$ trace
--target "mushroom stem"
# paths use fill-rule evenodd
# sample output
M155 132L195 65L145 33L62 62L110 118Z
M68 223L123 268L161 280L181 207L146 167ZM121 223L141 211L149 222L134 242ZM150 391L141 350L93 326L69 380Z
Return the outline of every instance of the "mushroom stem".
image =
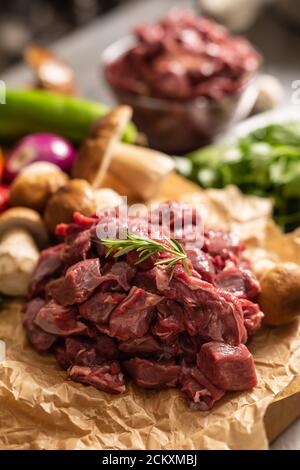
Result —
M126 188L126 194L131 193L143 199L147 199L156 194L159 186L167 175L174 169L174 163L172 159L166 155L156 151L142 147L121 143L121 136L127 124L131 117L132 111L130 107L126 106L120 106L114 109L103 118L95 122L90 131L86 139L79 150L72 169L72 173L75 178L82 178L88 181L95 190L101 187L107 177L111 177Z
M115 176L128 187L133 189L137 195L144 199L148 199L152 197L157 193L158 187L163 181L174 169L174 162L172 158L160 152L147 148L119 142L114 146L113 157L110 164L109 172Z
M39 251L34 239L26 229L17 227L6 231L0 240L0 292L6 295L15 296L26 296L30 280L38 261Z

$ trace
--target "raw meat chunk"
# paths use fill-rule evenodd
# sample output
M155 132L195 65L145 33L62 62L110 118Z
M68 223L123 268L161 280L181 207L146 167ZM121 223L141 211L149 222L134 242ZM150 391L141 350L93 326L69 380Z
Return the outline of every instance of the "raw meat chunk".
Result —
M169 361L164 361L158 362L153 360L143 359L137 357L125 362L124 366L126 370L134 380L136 384L144 388L156 388L175 387L178 382L180 370L180 366L176 365L176 363Z
M253 358L246 346L242 344L235 346L217 342L209 342L202 346L197 358L197 366L212 383L223 390L240 391L251 389L257 385L257 380Z
M58 304L53 300L51 300L39 310L34 320L34 324L44 331L53 335L64 336L79 334L89 334L89 329L85 324L77 320L78 313L76 307L64 307Z
M100 390L111 393L121 393L125 391L125 381L123 375L117 362L92 367L78 366L72 366L68 371L68 377L75 381L80 382L87 385L91 385Z
M78 262L67 270L65 276L49 283L49 291L52 297L61 305L66 306L84 302L101 283L100 263L98 259L90 259Z
M116 308L111 315L109 325L110 335L117 338L122 341L143 336L147 333L155 306L161 301L161 297L148 292L143 289L135 287L132 288L127 297Z
M27 335L29 340L34 347L39 353L43 353L48 352L56 341L56 336L52 334L47 333L37 326L34 321L41 308L46 304L45 300L39 298L35 298L27 303L24 309L23 314L23 323L27 331Z
M88 300L83 303L79 305L79 311L81 316L86 319L94 323L99 324L107 324L109 320L111 314L118 304L126 298L126 294L119 293L115 292L95 292Z

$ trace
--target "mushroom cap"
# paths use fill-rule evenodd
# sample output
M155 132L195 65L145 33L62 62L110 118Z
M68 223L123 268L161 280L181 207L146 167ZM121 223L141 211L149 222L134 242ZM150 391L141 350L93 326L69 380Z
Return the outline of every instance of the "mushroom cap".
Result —
M82 178L86 180L91 184L93 188L99 188L107 171L111 161L116 143L120 140L127 125L132 116L132 109L128 106L118 106L103 117L94 123L87 138L81 147L73 164L72 173L75 178Z
M260 277L261 292L258 298L258 302L264 314L264 319L265 323L271 326L278 326L290 323L296 319L300 314L300 267L294 263L279 263L269 269L263 272L261 279Z
M149 148L128 144L121 142L116 145L114 153L114 157L111 162L109 170L109 174L115 175L119 180L123 182L126 188L131 188L136 194L140 198L144 200L150 199L156 196L161 185L166 178L175 168L174 160L170 156ZM122 194L128 194L126 192Z
M85 215L90 215L96 212L96 204L93 190L88 182L81 179L74 179L69 181L66 185L62 187L50 198L45 211L44 218L46 225L51 232L55 233L56 226L60 223L71 223L73 220L73 216L74 212L79 212Z
M39 251L36 242L30 233L23 228L19 227L17 228L12 228L1 237L0 250L0 292L6 295L14 296L26 296L28 292L28 288L34 271L37 265L39 257Z
M96 204L96 211L97 213L107 208L120 206L119 205L123 202L121 197L117 192L112 189L108 188L102 188L94 191L94 196Z
M69 179L67 175L54 164L47 162L37 162L31 164L24 168L14 180L10 188L10 202L11 206L25 206L41 212L45 209L49 199L58 189L66 184Z
M36 75L38 81L38 85L42 88L60 93L72 95L76 93L76 85L73 70L55 55L51 50L37 46L31 46L25 49L24 57L27 64L32 68Z
M29 208L23 207L15 207L7 210L0 215L0 238L8 231L15 228L22 228L28 231L32 235L36 242L39 248L43 248L48 245L49 241L48 233L46 229L45 225L42 219L39 214L35 211Z

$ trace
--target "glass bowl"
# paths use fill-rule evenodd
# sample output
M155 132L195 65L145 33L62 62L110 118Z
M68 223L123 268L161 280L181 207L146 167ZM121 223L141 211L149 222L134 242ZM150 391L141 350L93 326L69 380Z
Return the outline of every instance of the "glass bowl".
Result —
M130 105L133 109L133 119L139 130L146 135L150 147L170 154L177 155L185 154L210 143L214 138L227 131L230 125L247 117L252 109L257 97L257 88L255 84L256 75L252 75L238 92L229 95L219 100L212 100L205 97L199 97L187 102L149 97L127 92L111 83L106 77L105 68L127 52L134 45L134 38L129 35L112 44L103 51L102 58L103 72L116 100L120 103Z

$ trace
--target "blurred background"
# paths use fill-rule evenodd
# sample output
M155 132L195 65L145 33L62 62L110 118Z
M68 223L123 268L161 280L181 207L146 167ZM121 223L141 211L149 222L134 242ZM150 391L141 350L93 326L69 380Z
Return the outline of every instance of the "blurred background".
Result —
M128 3L136 3L141 4L145 0L67 0L63 2L58 0L0 0L0 73L21 58L22 51L27 44L34 41L44 45L48 45L81 27L87 25L94 20L121 5ZM262 15L270 14L276 16L277 20L295 29L300 25L300 18L299 0L194 0L194 6L201 9L208 15L228 25L229 29L241 32L248 31ZM177 5L181 2L173 1Z
M43 45L47 45L82 26L87 24L96 18L115 8L122 3L123 4L131 0L64 0L63 2L58 0L0 0L0 6L1 10L0 19L0 71L4 69L14 62L20 59L25 45L32 41L36 41Z

